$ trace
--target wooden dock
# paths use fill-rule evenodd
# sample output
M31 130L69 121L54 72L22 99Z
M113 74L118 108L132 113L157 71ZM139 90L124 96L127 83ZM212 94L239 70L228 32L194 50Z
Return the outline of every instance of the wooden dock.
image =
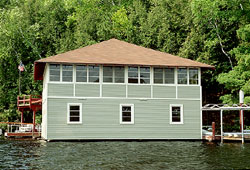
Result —
M0 122L0 124L7 124L7 130L4 134L4 136L8 138L11 137L19 137L17 138L26 137L24 138L29 137L37 138L41 136L41 125L39 124L35 124L35 128L33 128L33 123L29 123L11 122Z
M203 135L203 140L210 141L210 142L215 141L222 141L221 139L221 135L214 135L216 136L208 135ZM222 139L223 137L223 141L242 141L242 137L240 136L236 137L232 136L223 136ZM250 135L244 135L244 141L250 141Z

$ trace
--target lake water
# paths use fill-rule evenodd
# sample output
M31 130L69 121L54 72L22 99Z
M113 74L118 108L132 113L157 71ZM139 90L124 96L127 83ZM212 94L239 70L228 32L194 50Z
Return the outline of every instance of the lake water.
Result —
M222 145L218 144L199 142L201 141L192 142L188 141L173 141L139 142L109 142L53 142L47 143L39 141L20 141L0 140L0 169L151 169L233 169L241 169L250 168L250 144L248 143L243 145L239 143L226 143Z

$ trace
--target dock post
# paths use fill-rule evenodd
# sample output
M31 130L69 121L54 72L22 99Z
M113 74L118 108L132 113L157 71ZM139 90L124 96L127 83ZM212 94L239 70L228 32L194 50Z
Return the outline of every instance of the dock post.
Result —
M37 111L33 110L33 128L32 133L33 131L32 135L34 139L35 129L35 116L36 112Z
M215 140L215 122L212 122L212 140Z
M244 144L244 121L243 114L243 110L240 110L241 114L241 125L242 139L242 144Z
M242 144L244 144L244 114L242 108L240 111L240 128L242 135ZM241 108L244 102L244 93L241 89L239 92L239 100L240 106Z
M221 143L223 143L223 111L221 108L220 112L220 116L221 130Z
M21 112L21 123L24 123L23 110Z

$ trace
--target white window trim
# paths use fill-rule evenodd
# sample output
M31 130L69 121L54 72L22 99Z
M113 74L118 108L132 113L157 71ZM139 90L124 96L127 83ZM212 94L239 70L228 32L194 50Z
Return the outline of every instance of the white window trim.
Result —
M120 104L120 124L134 124L134 104ZM122 119L122 107L125 106L130 106L131 108L131 122L123 122Z
M170 115L170 124L184 124L183 119L183 104L170 104L170 113L169 111ZM172 122L172 107L180 107L180 111L181 113L180 112L181 120L180 122Z
M198 86L201 86L201 68L198 68Z
M67 106L67 124L82 124L82 103L68 103ZM80 108L80 116L79 114L80 118L80 121L78 122L70 122L70 106L79 106Z
M62 78L62 73L63 75L62 71L63 73L62 68L62 64L60 64L60 81L59 82L61 83L66 83L61 80L63 79ZM68 83L71 83L69 82L65 82Z
M136 84L141 84L140 81L140 66L136 67L138 68L138 83Z

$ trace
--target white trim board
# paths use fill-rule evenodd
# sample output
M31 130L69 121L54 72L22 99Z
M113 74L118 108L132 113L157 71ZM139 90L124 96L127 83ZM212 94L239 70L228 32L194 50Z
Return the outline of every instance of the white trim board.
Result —
M200 119L201 125L200 123L201 128L200 126L201 130L201 139L203 139L202 127L203 123L203 118L202 105L202 85L200 88Z
M84 82L54 82L50 81L50 82L47 83L50 84L96 84L111 85L125 85L140 86L151 86L149 85L156 86L167 86L174 87L178 86L183 87L198 87L201 85L194 85L178 84L174 85L176 84L142 84L126 83L108 83L92 82L88 82L90 83Z
M84 100L89 99L124 99L139 100L187 100L200 101L200 98L137 98L129 97L131 98L121 97L75 97L71 96L73 97L69 96L49 96L46 98L57 99L84 99L82 100L86 99Z

